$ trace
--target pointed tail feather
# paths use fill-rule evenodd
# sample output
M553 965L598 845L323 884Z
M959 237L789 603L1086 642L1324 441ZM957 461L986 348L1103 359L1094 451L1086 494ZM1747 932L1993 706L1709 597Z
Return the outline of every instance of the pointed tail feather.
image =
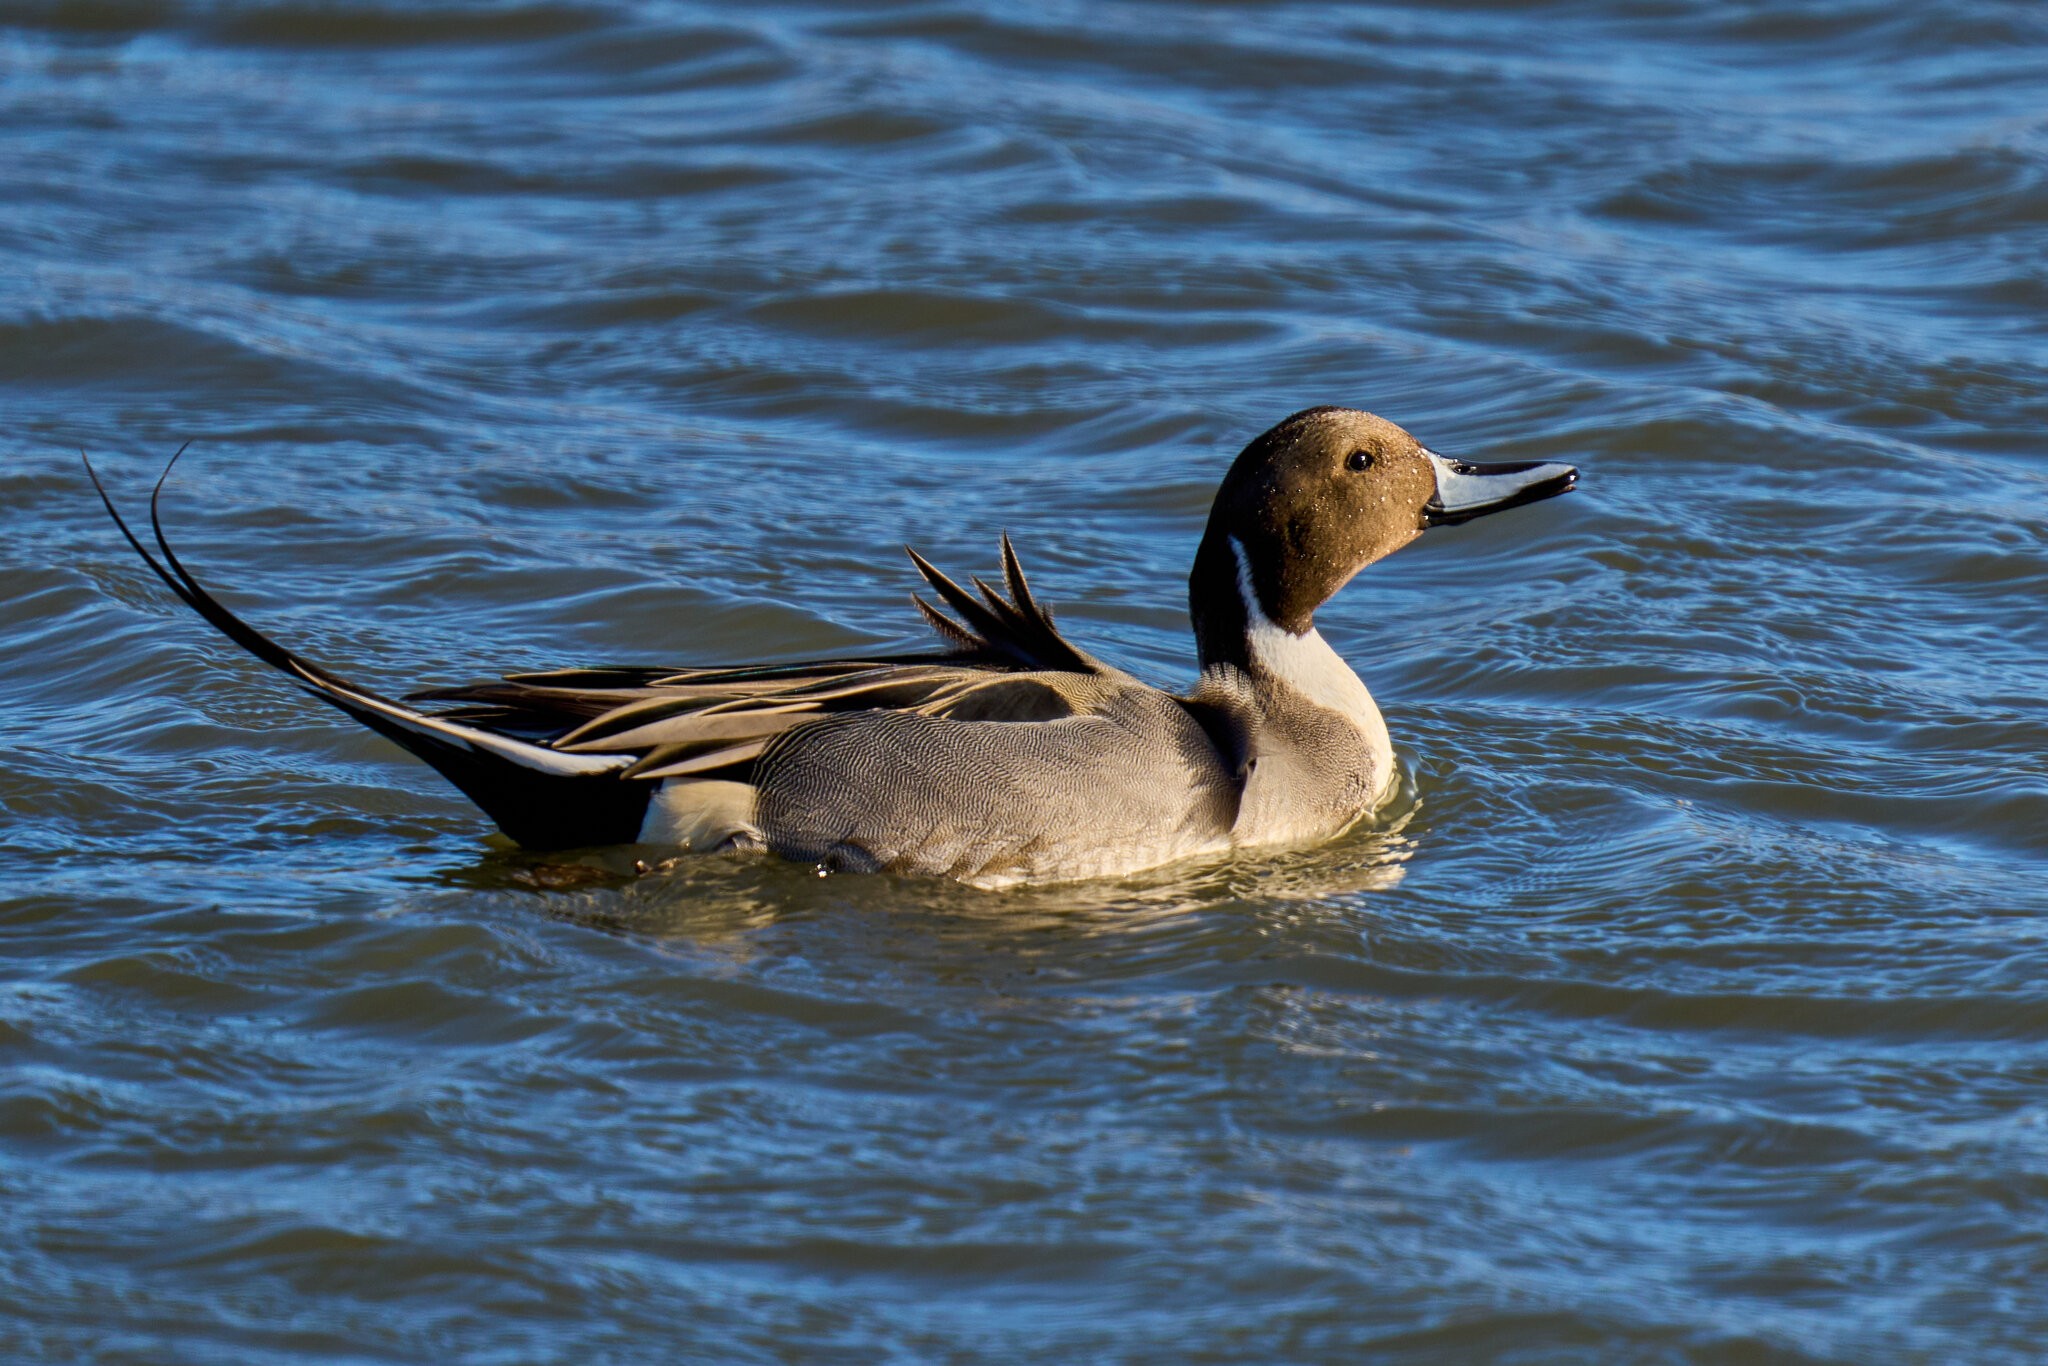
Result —
M184 566L165 538L159 511L162 489L185 447L180 448L157 482L150 501L151 530L162 562L141 542L118 512L87 458L85 468L108 513L128 543L177 597L234 643L291 678L300 687L423 759L475 802L515 841L530 848L562 848L629 841L636 838L651 790L649 784L619 780L633 756L572 754L427 714L342 679L265 636L222 604Z
M980 601L909 546L903 547L916 568L957 620L915 595L912 600L930 625L944 638L962 650L993 655L1019 668L1087 673L1107 673L1104 665L1060 636L1049 615L1031 593L1007 532L1001 542L1007 598L981 579L971 579L981 596Z

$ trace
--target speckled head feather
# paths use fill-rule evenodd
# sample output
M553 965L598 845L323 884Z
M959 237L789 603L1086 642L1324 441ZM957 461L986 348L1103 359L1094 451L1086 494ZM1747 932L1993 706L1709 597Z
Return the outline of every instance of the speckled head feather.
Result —
M1241 546L1266 616L1285 629L1299 634L1310 627L1314 610L1338 591L1361 568L1409 543L1422 531L1424 507L1436 491L1432 466L1422 445L1400 427L1373 414L1336 407L1315 407L1292 415L1248 444L1232 465L1218 491L1209 522L1209 535L1232 538Z
M1312 630L1314 612L1363 568L1412 542L1429 526L1462 520L1568 490L1577 476L1568 466L1529 463L1489 465L1450 460L1431 452L1402 427L1368 412L1321 405L1294 413L1249 443L1234 461L1220 486L1190 581L1190 603L1205 663L1239 662L1235 639L1246 628L1242 580L1248 578L1258 612L1273 625L1296 636Z

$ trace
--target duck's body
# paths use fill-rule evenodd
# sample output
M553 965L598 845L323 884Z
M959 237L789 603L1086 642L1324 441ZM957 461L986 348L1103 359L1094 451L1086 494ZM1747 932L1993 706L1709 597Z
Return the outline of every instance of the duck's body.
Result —
M855 711L798 723L764 751L743 783L673 776L653 795L639 839L692 848L757 847L831 868L940 874L983 886L1118 875L1230 849L1324 839L1354 822L1387 787L1393 769L1385 724L1352 674L1358 707L1337 712L1281 682L1218 668L1183 698L1116 671L987 673L971 666L938 687L936 705ZM759 697L763 709L804 701L799 691Z
M431 713L351 685L273 643L224 608L177 561L151 508L161 566L122 523L123 533L179 597L251 652L435 766L523 846L545 848L645 841L703 851L759 849L837 869L937 874L984 886L1120 875L1195 856L1329 838L1372 808L1393 777L1388 730L1364 685L1313 629L1311 612L1355 572L1438 521L1453 521L1569 489L1576 474L1566 466L1470 466L1431 455L1393 424L1346 409L1307 409L1265 434L1238 458L1220 492L1189 585L1203 673L1184 697L1155 688L1071 646L1035 601L1005 537L1003 593L976 579L977 598L912 554L951 615L917 602L950 647L933 653L734 669L611 668L509 676L502 681L415 695L456 707Z
M976 719L906 709L848 715L798 728L765 755L755 771L749 838L778 854L835 868L938 874L984 886L1114 875L1228 848L1236 810L1233 775L1214 742L1181 700L1126 676L1021 675L1019 686L1059 693L1073 708L1067 715L1022 720ZM694 804L697 794L686 785L670 785L657 799L654 816ZM643 834L673 843L672 832L657 825Z

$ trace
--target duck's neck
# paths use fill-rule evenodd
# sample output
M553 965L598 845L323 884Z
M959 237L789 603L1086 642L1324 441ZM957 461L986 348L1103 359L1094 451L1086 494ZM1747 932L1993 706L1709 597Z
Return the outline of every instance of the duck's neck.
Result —
M1199 664L1204 672L1231 666L1248 673L1252 670L1247 633L1254 613L1264 617L1241 583L1235 541L1212 525L1202 539L1189 579L1189 610L1197 643Z
M1358 675L1328 646L1307 617L1292 631L1272 620L1264 609L1249 559L1241 542L1212 525L1205 535L1190 576L1190 607L1203 673L1233 668L1255 681L1267 681L1290 689L1306 700L1342 715L1364 728L1383 728L1378 709Z

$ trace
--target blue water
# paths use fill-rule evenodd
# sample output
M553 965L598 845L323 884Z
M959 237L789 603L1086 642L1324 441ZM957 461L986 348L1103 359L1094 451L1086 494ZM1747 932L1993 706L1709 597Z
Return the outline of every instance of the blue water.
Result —
M325 3L26 2L0 14L0 1359L29 1362L2037 1362L2048 1330L2048 11L2025 0L1598 0L1526 5ZM728 662L922 646L901 541L962 572L990 572L1003 527L1080 644L1164 684L1192 675L1182 584L1215 482L1241 443L1290 410L1326 401L1374 409L1455 455L1577 463L1581 493L1440 533L1361 576L1319 619L1387 711L1405 778L1390 818L1322 849L1122 882L1001 894L763 863L520 854L431 773L251 662L169 600L105 522L77 460L84 448L130 509L188 439L164 512L180 550L238 610L342 674L394 690L569 663Z

